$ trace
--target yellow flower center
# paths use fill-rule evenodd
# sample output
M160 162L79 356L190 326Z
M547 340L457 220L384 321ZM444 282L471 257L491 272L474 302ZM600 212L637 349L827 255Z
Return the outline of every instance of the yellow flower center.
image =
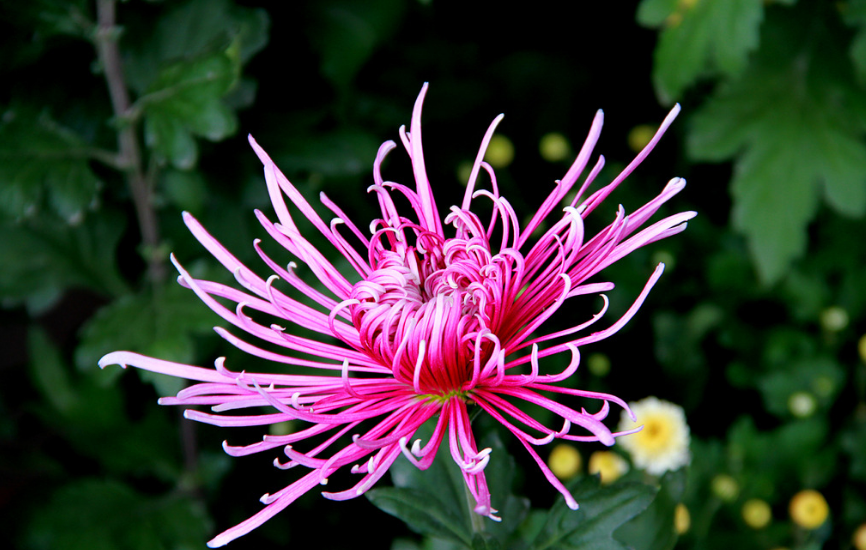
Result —
M660 416L649 416L642 419L644 428L632 437L637 437L638 445L647 452L657 452L665 450L669 447L672 437L673 430L671 424L667 418Z

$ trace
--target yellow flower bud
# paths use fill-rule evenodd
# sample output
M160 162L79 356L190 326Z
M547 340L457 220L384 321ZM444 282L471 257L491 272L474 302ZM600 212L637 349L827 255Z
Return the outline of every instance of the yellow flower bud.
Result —
M628 471L628 464L622 457L615 453L610 451L596 451L590 457L588 467L589 474L600 474L602 484L609 484L615 481Z
M587 359L587 365L590 372L594 375L599 377L603 377L607 375L611 368L611 361L604 353L592 353Z
M858 350L861 361L866 362L866 334L859 339L858 344Z
M846 310L839 306L832 306L823 310L820 315L820 323L823 329L828 332L837 332L847 327L849 323L849 316Z
M640 152L650 141L655 134L656 128L649 125L637 125L629 133L627 139L629 147L635 152ZM678 25L682 18L681 14L675 13L668 17L667 25L672 27Z
M510 139L500 134L494 134L490 142L484 158L493 168L503 168L509 165L513 160L515 152L514 146Z
M770 506L766 501L759 499L750 499L744 503L741 512L743 518L746 524L754 529L762 529L768 525L772 519L772 512Z
M571 146L566 137L559 133L554 132L546 134L542 137L539 143L539 150L541 155L546 161L553 162L561 161L567 159L571 153Z
M675 507L674 526L678 535L682 535L688 531L690 527L690 514L687 508L684 504L680 503Z
M548 464L551 470L559 479L568 480L574 477L581 470L582 460L580 454L574 447L568 444L563 443L555 446L550 453L548 460Z
M714 477L711 483L712 493L721 500L727 502L731 502L735 500L739 494L739 486L737 482L732 476L725 474L719 474Z
M815 398L811 393L803 391L799 391L791 394L788 400L788 409L794 417L801 418L806 418L812 415L815 411L817 407L817 402Z
M866 550L866 523L863 523L857 528L852 537L852 544L856 550Z
M820 526L826 521L829 514L829 508L825 499L822 494L814 490L803 490L796 494L791 500L789 506L789 512L792 520L798 525L806 529L814 529Z

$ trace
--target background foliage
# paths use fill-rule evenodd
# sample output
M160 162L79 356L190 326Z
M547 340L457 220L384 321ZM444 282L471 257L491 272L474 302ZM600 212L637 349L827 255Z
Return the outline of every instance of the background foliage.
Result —
M627 137L640 124L657 124L674 100L682 102L684 115L615 199L633 208L655 194L671 176L685 176L691 184L670 208L701 213L684 234L631 256L613 270L612 308L623 310L660 259L672 266L628 330L588 351L614 365L610 374L581 370L573 383L635 400L652 394L684 405L693 435L691 468L654 481L634 472L610 487L587 475L571 481L582 510L571 514L523 454L489 422L491 483L507 521L481 536L469 530L445 463L426 476L395 464L391 481L371 493L370 502L406 520L405 525L361 499L337 504L311 495L232 547L271 548L324 541L326 547L348 547L361 537L380 548L682 548L850 548L852 532L866 521L866 340L858 340L866 331L866 0L655 0L581 3L579 20L555 7L509 11L501 3L460 8L437 0L320 1L263 4L232 0L171 1L43 0L0 3L0 342L0 447L0 520L6 539L23 549L91 549L200 548L209 536L257 511L256 495L287 483L266 456L231 460L219 448L222 431L181 421L178 411L157 408L155 397L178 391L177 382L157 376L97 370L98 357L120 348L205 365L220 355L238 355L212 333L215 316L173 280L166 256L172 250L197 275L230 281L185 231L180 213L189 210L243 261L253 259L251 240L261 234L251 209L269 207L258 162L245 142L253 133L295 184L311 196L324 188L358 219L370 219L373 205L364 196L377 146L405 123L422 82L432 82L424 117L428 164L442 206L460 191L458 165L472 158L487 123L501 111L507 115L500 132L514 144L514 161L498 172L505 197L527 214L568 164L541 159L539 140L554 131L580 143L597 108L605 108L607 125L599 146L613 166L631 160ZM830 503L830 520L814 531L798 528L788 519L787 502L802 488L820 489ZM740 515L744 502L757 497L771 504L772 523L752 529ZM673 508L680 501L691 511L692 527L679 540L673 532ZM410 181L408 166L388 166L395 181ZM259 438L242 430L231 436L233 443ZM593 307L588 303L572 313L582 319Z

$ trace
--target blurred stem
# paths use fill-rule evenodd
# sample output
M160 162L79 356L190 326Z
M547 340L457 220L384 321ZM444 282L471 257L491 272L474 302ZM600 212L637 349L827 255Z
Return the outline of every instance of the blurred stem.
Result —
M475 513L474 508L474 498L469 490L468 485L463 484L465 494L468 512L473 533L484 533L484 528L483 517L479 514Z
M156 252L160 241L158 223L153 203L152 180L146 177L142 165L141 149L136 134L136 123L131 117L130 100L124 77L121 57L118 45L118 30L115 23L116 0L97 0L97 10L98 24L96 35L96 44L99 57L104 73L112 104L114 114L119 124L118 132L119 164L123 167L136 211L148 266L148 273L150 281L156 283L165 279L166 271L164 261Z

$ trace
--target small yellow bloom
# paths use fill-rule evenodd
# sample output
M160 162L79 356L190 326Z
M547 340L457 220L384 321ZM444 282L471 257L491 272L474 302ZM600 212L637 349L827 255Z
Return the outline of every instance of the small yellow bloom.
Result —
M823 329L828 332L837 332L842 330L848 326L849 322L849 316L846 310L839 306L832 306L823 310L820 314L820 323Z
M635 152L639 152L647 145L654 135L656 130L654 127L647 125L639 125L632 128L628 135L627 140L630 149ZM677 15L681 20L681 15L677 14L673 14L668 18L670 19ZM676 24L668 24L671 26L676 26L678 20Z
M858 350L861 361L866 362L866 335L863 335L858 342Z
M748 526L757 529L762 529L768 525L772 519L772 512L770 506L766 501L759 499L750 499L744 503L741 512L743 519Z
M473 162L468 160L463 160L457 167L456 174L457 178L461 185L466 186L471 175L472 170L473 166Z
M856 550L866 550L866 523L860 525L854 533L852 537L852 544Z
M596 451L590 457L587 471L591 474L600 474L602 484L609 484L615 481L628 471L628 464L622 457L615 453L610 451Z
M791 394L788 399L788 409L793 416L799 418L806 418L812 415L817 408L817 401L811 393L803 391L799 391Z
M599 377L604 377L610 372L611 366L611 362L607 355L600 353L592 353L587 359L587 367L592 374Z
M558 162L567 159L571 153L571 145L566 137L559 133L554 132L543 135L539 143L539 150L542 157L549 162Z
M675 509L674 524L677 534L681 535L687 532L690 527L690 514L687 508L683 503L678 503Z
M731 476L727 474L718 474L713 479L711 483L712 493L724 502L731 502L735 500L739 494L739 486L736 480Z
M644 425L640 432L618 438L617 443L628 451L635 466L653 475L660 475L669 470L676 470L688 464L691 458L689 448L690 436L683 409L675 404L652 397L628 404L637 418L637 422L632 421L624 410L618 427L619 431L626 431Z
M792 520L798 525L806 529L814 529L822 525L826 520L829 514L829 508L825 499L822 494L814 490L803 490L796 494L791 500L789 506L789 512Z
M555 446L550 453L548 460L548 464L551 470L559 479L568 480L574 477L581 470L582 460L580 454L574 447L568 444L562 443Z
M508 166L513 160L515 152L514 146L510 139L500 134L494 134L489 143L487 151L484 158L486 162L494 168L503 168Z

